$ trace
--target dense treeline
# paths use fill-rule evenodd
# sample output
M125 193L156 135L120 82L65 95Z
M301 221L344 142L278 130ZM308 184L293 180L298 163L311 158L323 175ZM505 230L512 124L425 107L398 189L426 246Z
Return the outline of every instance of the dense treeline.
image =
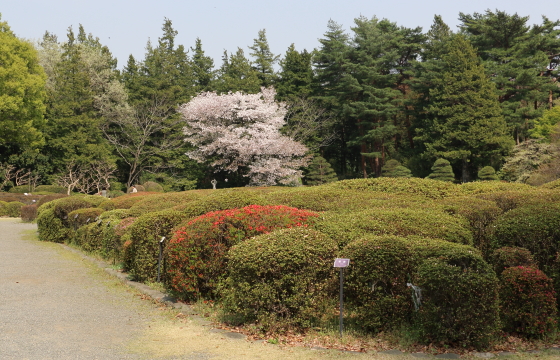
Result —
M420 28L407 28L385 19L358 17L349 34L331 20L317 50L300 50L291 45L283 55L271 53L264 28L245 53L241 47L232 52L225 51L220 66L205 54L200 38L190 48L175 43L177 32L166 18L157 43L148 42L144 59L130 57L121 71L109 49L80 25L77 35L71 27L64 41L47 32L35 46L17 38L5 21L0 23L0 90L0 156L2 189L20 185L59 184L70 190L93 194L110 185L111 190L125 190L134 184L155 181L174 191L208 187L215 178L221 187L247 185L246 168L241 167L236 173L214 172L209 162L198 163L184 155L194 150L192 144L184 141L184 121L177 109L204 91L258 93L262 87L275 87L278 101L286 102L286 124L280 131L305 145L316 159L305 169L311 178L333 178L332 169L340 179L384 176L383 167L391 160L398 161L407 176L427 177L437 159L449 160L456 180L464 182L475 180L480 169L491 165L502 179L537 184L560 178L554 159L559 158L557 125L560 121L559 107L560 21L543 17L540 24L530 26L528 17L488 10L483 13L459 14L460 28L454 33L438 15L426 33Z

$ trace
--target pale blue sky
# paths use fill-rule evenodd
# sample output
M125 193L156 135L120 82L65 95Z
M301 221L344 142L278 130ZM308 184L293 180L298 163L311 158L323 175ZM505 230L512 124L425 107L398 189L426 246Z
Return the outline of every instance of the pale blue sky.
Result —
M30 39L40 39L46 30L57 35L60 40L66 40L66 30L71 25L76 31L80 22L88 32L99 38L119 60L119 69L126 63L128 56L132 54L139 60L144 59L145 47L149 38L156 44L165 17L172 20L174 28L179 32L176 42L190 48L198 37L202 40L203 48L208 55L214 58L216 67L220 67L223 50L236 51L237 47L242 47L248 56L248 48L260 29L266 29L269 45L274 53L283 55L290 44L294 43L297 50L311 50L319 46L318 40L325 33L328 20L332 19L348 30L358 16L385 18L402 26L411 27L421 26L427 32L435 14L441 15L446 23L455 29L459 12L468 13L483 12L487 9L504 11L530 17L529 23L540 23L542 14L553 20L560 19L560 6L546 0L481 0L459 1L430 0L420 1L403 0L397 1L381 0L285 0L281 1L251 0L209 0L205 1L165 0L150 1L106 0L87 1L79 0L0 0L0 13L19 37Z

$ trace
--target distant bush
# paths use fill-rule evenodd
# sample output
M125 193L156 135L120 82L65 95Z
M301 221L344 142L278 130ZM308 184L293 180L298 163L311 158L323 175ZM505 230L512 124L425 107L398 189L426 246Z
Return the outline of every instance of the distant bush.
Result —
M115 198L121 196L125 194L126 193L120 190L110 190L112 191L108 191L107 196L109 198Z
M263 331L293 328L308 328L322 324L336 304L336 274L332 267L337 250L336 243L323 234L310 229L296 228L277 230L271 233L260 235L239 243L229 250L227 267L228 276L220 287L225 311L235 314L239 322L255 323Z
M533 267L537 268L537 265L530 251L524 248L518 247L511 247L502 247L493 251L493 252L490 256L489 261L492 265L497 275L500 276L505 269L511 267L523 266L524 267Z
M501 313L504 330L508 332L514 332L530 338L541 338L551 334L557 330L557 317L556 296L551 279L546 276L543 272L535 268L529 267L517 266L505 269L502 273L500 289L501 307Z
M436 209L399 209L387 209L379 208L347 213L330 212L322 214L314 226L318 230L328 235L337 241L341 247L367 234L376 235L396 235L405 237L413 235L430 238L447 240L447 241L465 244L472 244L473 238L466 220L461 218L450 215Z
M144 191L153 192L164 192L164 191L163 187L159 184L155 182L151 181L148 181L141 185L144 187Z
M408 317L411 311L411 301L410 290L406 284L408 279L415 269L415 263L406 239L395 236L368 236L351 242L342 251L343 257L351 259L351 266L346 269L345 280L345 296L350 319L354 325L367 331L376 333L401 326Z
M533 204L534 205L538 205L542 203L560 202L560 192L537 188L531 188L524 191L498 191L491 193L476 195L476 197L496 202L497 205L505 212L519 207Z
M313 186L316 185L320 185L336 181L338 180L336 173L331 166L323 157L316 155L311 162L308 167L308 171L304 179L307 185Z
M430 179L441 181L451 182L455 181L455 176L453 172L452 166L451 166L449 161L445 159L437 159L434 164L431 168L432 172L428 177Z
M416 285L421 289L422 303L416 317L418 326L423 340L429 343L439 343L462 347L474 347L478 349L485 348L499 329L498 280L493 270L480 256L473 252L457 251L449 251L439 256L427 259L419 266L415 278Z
M18 186L15 186L11 188L10 188L9 192L12 193L17 193L21 194L25 193L29 193L33 192L30 190L32 189L30 185L22 185Z
M404 166L398 161L393 158L385 163L381 170L382 172L382 176L387 177L401 177L410 178L412 175L410 170Z
M38 205L35 204L31 205L26 205L22 207L21 208L21 217L23 221L25 221L29 222L34 221L37 217L37 206Z
M141 193L136 193L128 194L111 199L106 199L98 206L106 210L121 209L128 209L132 207L135 203L139 202L148 197L152 196L159 195L159 193L148 193L145 192Z
M34 192L45 192L61 194L67 194L67 189L64 187L56 185L40 185L35 188Z
M468 195L473 194L479 194L501 192L507 191L520 192L525 192L534 190L535 188L529 185L520 183L513 183L497 181L492 181L488 182L469 182L458 185L459 188L463 193Z
M164 235L167 239L164 244L168 243L172 235L172 229L185 219L185 215L175 210L165 210L159 212L147 213L139 217L127 228L126 232L128 236L126 244L123 244L125 269L136 279L141 280L156 280L157 274L157 267L159 251L159 242ZM162 268L162 274L164 269Z
M374 191L395 194L419 195L434 199L450 196L455 196L460 194L458 186L450 182L435 181L430 179L412 178L396 178L380 177L382 178L359 179L339 181L325 185L323 186L327 188L342 189L351 189L363 191Z
M16 217L20 217L21 215L21 209L24 205L24 204L18 201L4 202L6 201L0 201L0 216Z
M167 285L179 296L186 299L195 299L201 296L214 297L216 285L225 273L226 255L230 247L250 237L282 228L302 226L306 226L317 217L316 213L283 206L266 206L253 205L238 209L233 209L211 212L191 220L180 226L166 248Z
M39 207L44 204L50 201L51 201L69 196L65 194L53 194L51 195L42 196L37 202L37 206Z
M193 190L193 191L158 194L143 198L130 207L130 210L136 217L145 213L159 211L172 208L176 206L182 206L184 207L193 202L200 199L206 195L202 192Z

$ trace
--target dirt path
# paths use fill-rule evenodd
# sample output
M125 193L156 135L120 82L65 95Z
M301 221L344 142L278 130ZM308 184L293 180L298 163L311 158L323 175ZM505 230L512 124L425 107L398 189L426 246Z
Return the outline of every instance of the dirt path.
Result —
M228 334L204 325L195 318L172 319L175 313L141 297L138 292L126 286L91 262L57 244L38 242L36 238L36 225L23 223L18 219L0 218L0 360L23 359L190 359L194 360L215 359L382 359L391 357L369 354L346 354L340 352L283 347L231 338Z

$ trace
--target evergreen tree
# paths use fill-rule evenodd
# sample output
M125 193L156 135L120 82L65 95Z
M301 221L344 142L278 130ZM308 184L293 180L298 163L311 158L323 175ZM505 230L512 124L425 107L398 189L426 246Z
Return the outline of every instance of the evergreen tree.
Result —
M310 96L312 92L313 70L311 64L312 54L305 50L298 52L295 48L294 44L291 44L284 57L280 62L281 71L275 85L279 100L284 101L296 97L302 98Z
M338 180L336 173L332 168L330 164L322 157L317 155L313 159L308 167L308 171L304 179L307 185L320 185L336 181Z
M449 161L444 159L437 159L431 169L432 173L426 178L443 181L451 181L451 182L455 181L455 178L452 167Z
M476 48L483 61L487 74L496 86L503 113L511 133L515 136L517 143L526 139L535 119L539 118L542 114L543 110L552 107L553 97L558 97L560 90L555 84L558 79L553 70L557 68L560 63L560 21L551 21L544 16L542 25L527 26L528 17L522 17L516 14L511 15L501 11L494 12L487 10L484 14L476 13L472 15L460 13L460 18L462 22L461 29Z
M469 180L471 171L481 164L490 162L499 163L513 144L510 137L495 94L493 84L488 80L472 46L463 36L457 35L447 44L447 54L443 56L444 71L440 79L434 79L434 86L429 93L430 99L429 106L423 109L426 113L427 120L423 127L417 130L419 135L416 140L421 141L425 147L425 151L423 155L427 158L445 157L453 161L461 170L463 183Z
M193 73L195 85L195 90L197 94L203 91L210 91L212 82L214 79L214 70L213 72L214 63L212 58L206 55L202 48L201 40L197 37L195 47L190 49L193 53L192 58L192 63Z
M499 180L498 176L496 174L495 169L491 166L484 166L478 173L478 177L480 180L487 181L492 181Z
M216 81L215 87L218 93L224 94L230 92L235 92L240 91L244 93L251 94L260 92L261 82L259 78L259 74L253 67L250 61L246 58L242 49L240 47L235 54L229 55L224 50L223 62L221 67L218 72L218 77Z
M400 163L400 162L394 159L390 159L392 160L387 161L382 168L382 177L412 177L411 171Z
M254 44L248 48L252 50L250 54L254 59L253 64L254 69L257 71L260 82L260 86L268 87L273 85L276 80L276 75L274 69L274 64L279 60L279 55L274 55L270 50L266 35L266 30L263 29L258 31L258 38L254 39Z

